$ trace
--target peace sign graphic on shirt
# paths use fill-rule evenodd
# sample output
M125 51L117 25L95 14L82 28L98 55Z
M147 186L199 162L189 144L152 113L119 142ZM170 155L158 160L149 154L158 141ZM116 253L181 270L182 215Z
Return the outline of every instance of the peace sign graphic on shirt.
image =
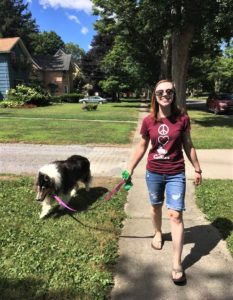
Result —
M168 134L169 130L169 127L165 124L163 124L159 126L158 131L159 134L163 135L163 136Z

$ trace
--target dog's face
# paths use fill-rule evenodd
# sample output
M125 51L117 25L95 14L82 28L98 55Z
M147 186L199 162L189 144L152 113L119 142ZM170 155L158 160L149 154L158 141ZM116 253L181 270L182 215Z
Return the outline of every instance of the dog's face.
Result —
M38 201L42 201L44 200L46 196L50 195L53 193L54 193L55 186L54 179L52 179L47 175L40 172L39 173L37 179L36 185L37 187L37 193L36 200Z

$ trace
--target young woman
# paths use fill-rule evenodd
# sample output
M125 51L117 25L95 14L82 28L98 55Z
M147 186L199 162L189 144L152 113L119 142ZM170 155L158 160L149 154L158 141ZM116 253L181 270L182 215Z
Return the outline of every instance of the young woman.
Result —
M162 80L157 83L152 96L151 107L151 113L144 118L141 129L141 139L128 168L129 172L132 176L134 170L144 155L151 141L151 148L148 155L146 170L146 179L151 207L152 222L154 227L155 233L151 246L157 250L161 250L163 246L162 225L162 207L164 200L164 193L166 196L166 206L168 209L168 213L170 220L173 249L173 258L172 279L175 284L180 284L186 281L185 274L182 267L181 260L183 245L184 227L182 214L185 209L185 205L184 201L185 195L185 170L184 159L182 149L183 148L187 156L194 168L194 183L197 185L201 184L202 179L201 174L202 173L195 149L192 143L190 132L190 120L188 115L179 110L176 104L176 97L174 84L168 80Z

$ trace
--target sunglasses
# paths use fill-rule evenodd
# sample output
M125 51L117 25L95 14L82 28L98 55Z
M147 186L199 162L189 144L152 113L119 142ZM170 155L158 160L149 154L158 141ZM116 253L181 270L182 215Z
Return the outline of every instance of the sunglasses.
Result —
M171 96L174 94L174 90L172 89L168 89L166 90L159 90L155 91L155 95L159 97L161 97L165 94L163 93L167 93L164 95Z

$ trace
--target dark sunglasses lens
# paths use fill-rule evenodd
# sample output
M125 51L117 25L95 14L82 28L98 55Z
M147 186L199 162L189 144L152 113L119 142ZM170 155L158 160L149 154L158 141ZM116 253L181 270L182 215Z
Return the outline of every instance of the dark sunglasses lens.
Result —
M162 97L161 96L163 95L163 91L157 91L155 92L156 96Z
M167 91L159 90L155 92L156 96L162 97L165 91L166 93L166 95L170 96L174 94L174 90L170 89L165 90Z

